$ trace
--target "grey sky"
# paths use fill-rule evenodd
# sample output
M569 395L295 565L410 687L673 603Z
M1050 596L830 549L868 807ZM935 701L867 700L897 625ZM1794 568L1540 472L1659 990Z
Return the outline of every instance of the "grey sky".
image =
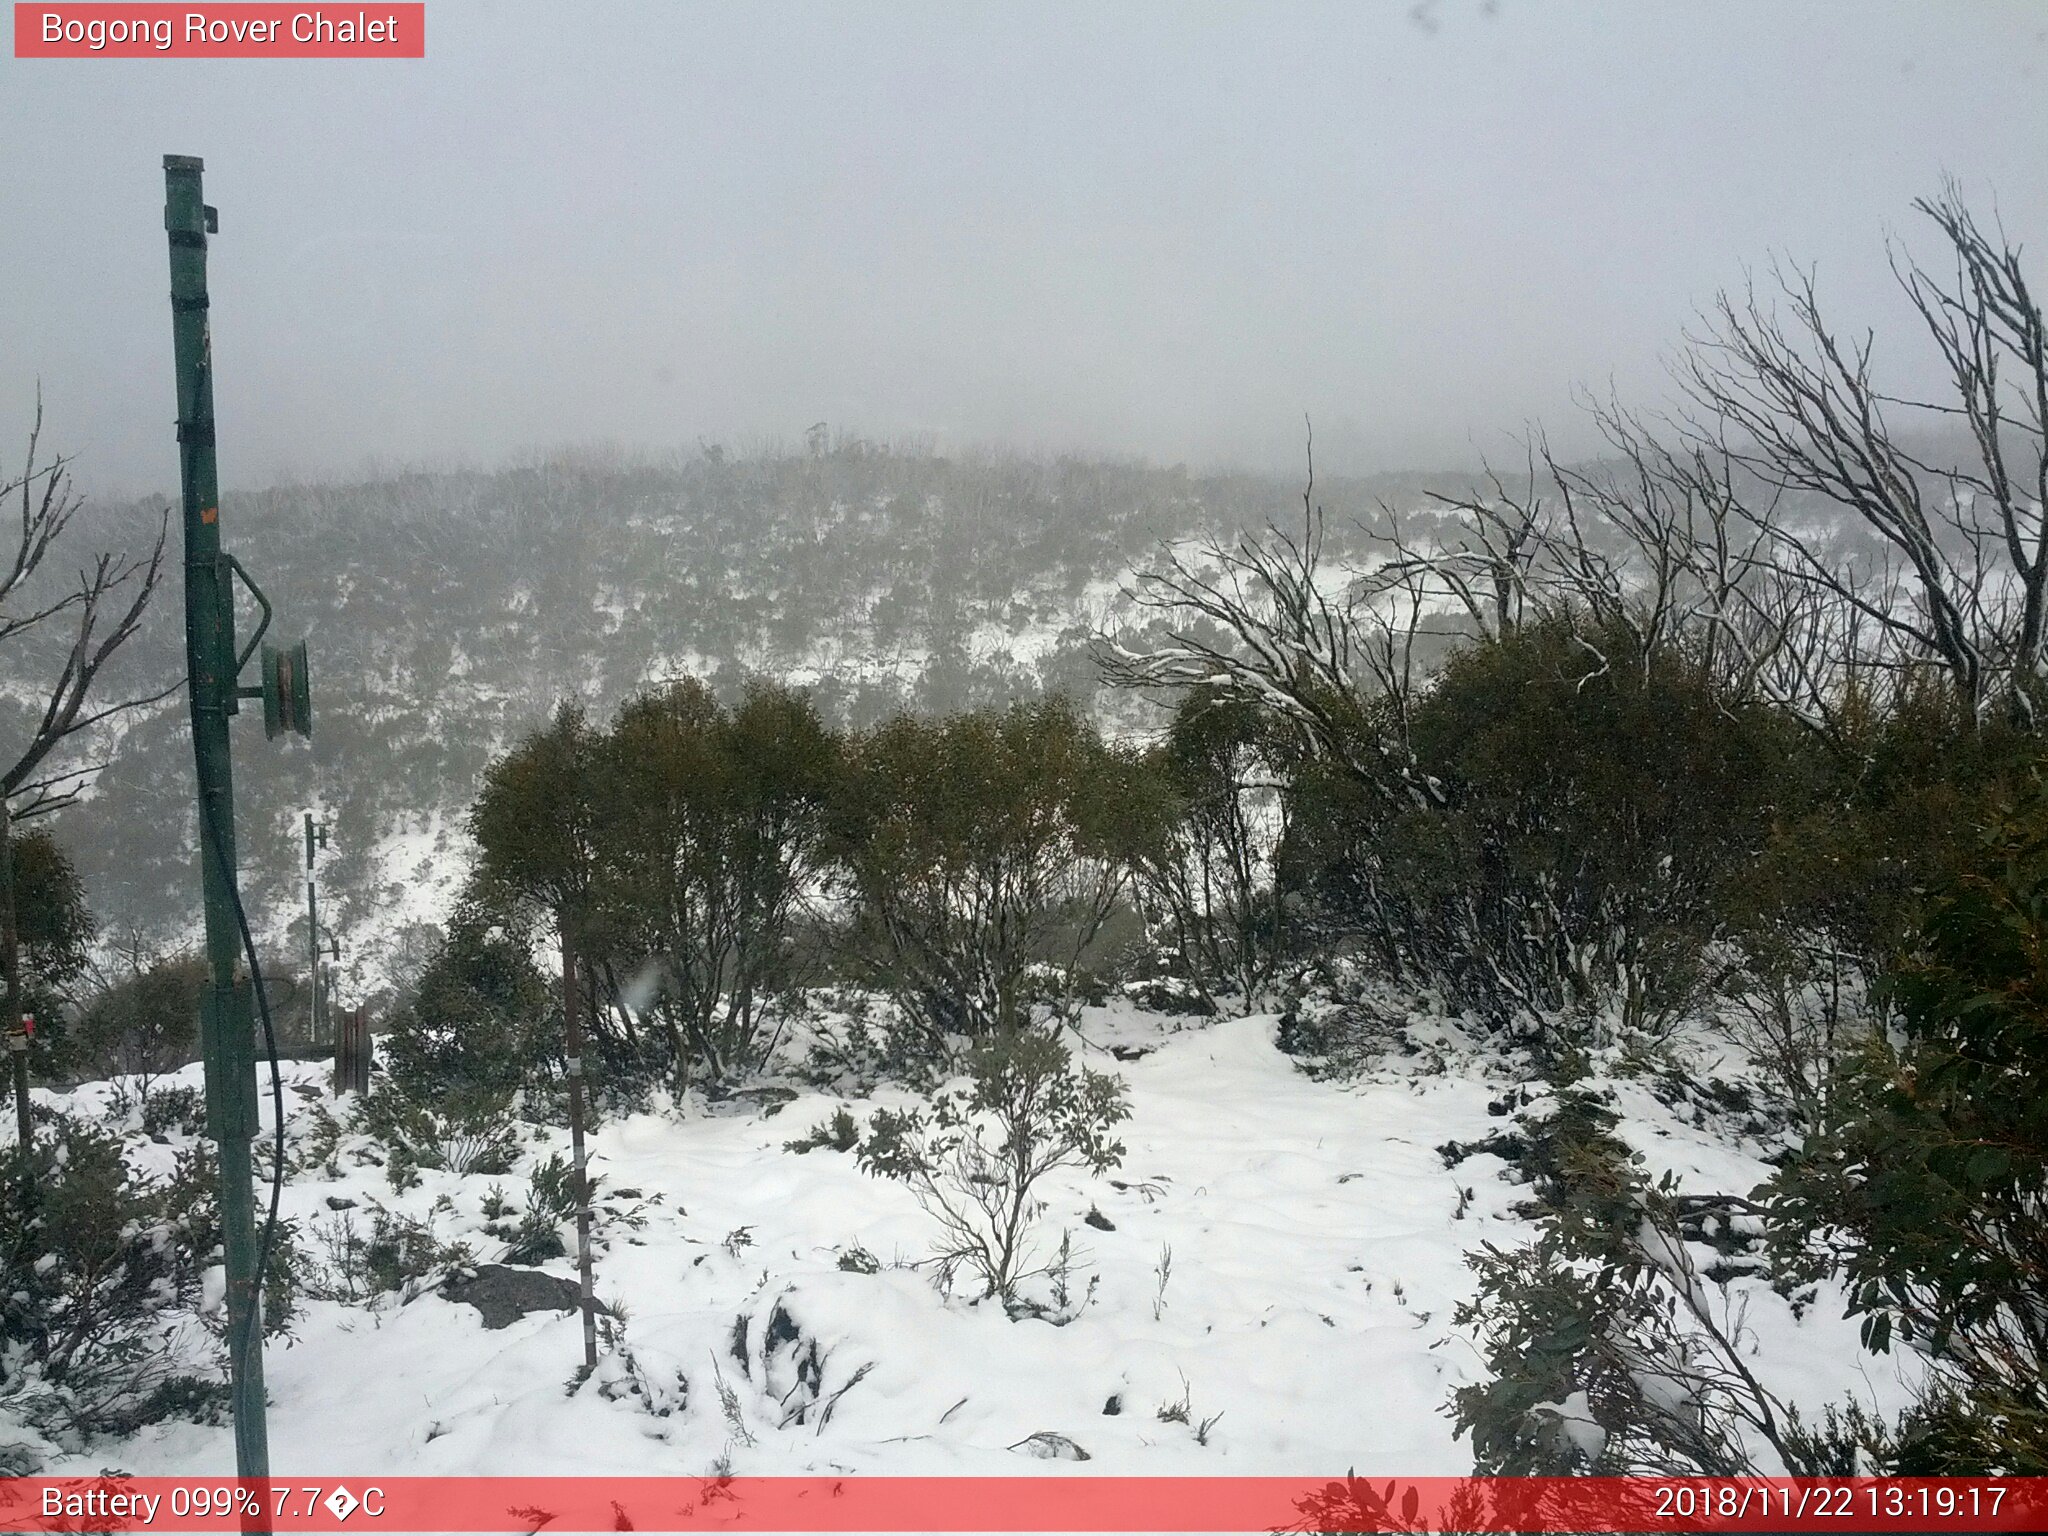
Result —
M879 435L1130 452L1193 465L1295 463L1304 411L1341 469L1451 465L1536 417L1570 442L1573 383L1656 392L1660 357L1698 304L1777 248L1816 262L1837 315L1893 321L1883 235L1917 233L1907 204L1950 171L2036 250L2048 249L2048 7L2028 3L1597 5L1517 0L1332 4L947 3L483 5L430 0L424 62L1 61L0 455L12 462L39 375L54 439L82 453L86 483L110 492L175 486L160 155L199 153L224 224L212 254L223 478L241 487L395 461L489 461L537 447L605 439L652 448L797 437L815 420Z

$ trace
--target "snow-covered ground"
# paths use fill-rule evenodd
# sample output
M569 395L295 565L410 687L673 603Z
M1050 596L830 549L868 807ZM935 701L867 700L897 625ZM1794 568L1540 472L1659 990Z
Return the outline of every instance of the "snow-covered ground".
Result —
M313 1300L268 1355L272 1465L294 1474L1010 1472L1057 1435L1087 1454L1089 1472L1430 1475L1471 1470L1442 1405L1481 1365L1450 1316L1471 1287L1466 1251L1526 1241L1534 1229L1510 1210L1530 1192L1490 1153L1447 1166L1438 1146L1504 1128L1497 1110L1515 1069L1444 1022L1418 1018L1408 1033L1421 1050L1390 1056L1354 1083L1313 1080L1277 1049L1274 1016L1203 1023L1117 1005L1084 1015L1085 1064L1122 1073L1131 1091L1124 1164L1107 1178L1059 1174L1039 1231L1049 1244L1069 1230L1079 1253L1068 1284L1080 1310L1061 1325L940 1294L923 1268L933 1227L906 1187L862 1175L850 1154L783 1148L844 1103L860 1114L907 1097L887 1088L866 1102L806 1091L776 1111L695 1103L608 1121L594 1135L594 1167L603 1178L597 1294L624 1309L623 1331L592 1380L572 1386L581 1351L577 1318L543 1311L487 1332L476 1309L431 1291L370 1306ZM1802 1314L1760 1282L1738 1279L1725 1291L1766 1382L1806 1406L1854 1396L1894 1411L1908 1396L1892 1362L1865 1356L1829 1294ZM287 1185L283 1206L315 1253L340 1201L423 1216L489 1263L504 1246L480 1230L493 1186L517 1209L525 1178L426 1171L418 1188L394 1195L381 1167L356 1164L345 1139L335 1180L315 1168ZM1768 1170L1728 1132L1696 1127L1636 1083L1621 1084L1622 1136L1694 1190L1748 1191ZM51 1472L226 1473L233 1467L229 1429L175 1423L65 1458ZM297 1136L327 1100L318 1071L290 1063L286 1097ZM546 1131L525 1145L521 1170L567 1143ZM168 1163L181 1138L137 1142L137 1157ZM881 1261L873 1274L840 1267L857 1246ZM82 1112L105 1090L91 1084L65 1097Z

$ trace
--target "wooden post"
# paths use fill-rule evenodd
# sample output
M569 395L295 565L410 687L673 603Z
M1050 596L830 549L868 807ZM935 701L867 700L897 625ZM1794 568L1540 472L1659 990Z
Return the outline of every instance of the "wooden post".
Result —
M358 1007L350 1013L354 1044L352 1059L353 1090L364 1094L368 1093L373 1054L373 1048L369 1013L367 1007Z
M368 1093L371 1050L368 1009L359 1007L338 1013L334 1020L335 1028L333 1090L337 1095L350 1092Z
M594 1370L597 1362L594 1291L591 1251L591 1202L585 1148L585 1082L582 1057L582 1041L571 927L565 910L560 919L563 1000L565 1013L565 1047L574 1184L577 1201L576 1212L580 1301L585 1371Z
M14 1096L16 1105L18 1129L18 1147L25 1159L32 1145L32 1121L29 1091L28 1054L30 1037L25 1027L17 1026L8 1032L8 1053L11 1059Z

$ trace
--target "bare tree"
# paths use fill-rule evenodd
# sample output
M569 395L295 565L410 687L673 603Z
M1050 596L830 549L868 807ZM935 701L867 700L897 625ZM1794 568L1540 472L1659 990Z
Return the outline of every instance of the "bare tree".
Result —
M0 503L18 506L18 526L12 555L0 564L0 645L22 641L45 626L65 626L69 639L54 673L37 691L44 700L29 736L0 775L0 800L13 807L15 819L26 819L72 802L98 765L69 764L60 749L113 716L162 700L179 684L105 703L95 698L95 687L110 660L136 633L161 581L169 515L164 515L149 554L140 558L102 551L77 572L76 583L56 593L30 597L37 576L84 503L70 482L71 458L61 455L39 462L43 410L39 399L24 461L18 474L0 480Z
M1421 681L1415 647L1426 632L1427 595L1410 565L1395 559L1368 571L1346 567L1327 557L1325 513L1314 501L1312 440L1301 531L1298 536L1270 523L1262 535L1206 541L1190 553L1168 546L1157 569L1140 574L1124 596L1165 628L1159 640L1104 636L1097 653L1107 680L1122 686L1176 691L1199 689L1246 701L1290 729L1308 752L1338 764L1379 793L1433 804L1436 788L1414 770L1404 730L1409 703Z
M1624 636L1630 662L1647 667L1676 647L1701 664L1731 701L1764 697L1833 739L1846 706L1935 670L1980 722L2001 708L2031 729L2043 704L2048 655L2048 323L2005 231L1984 229L1953 187L1914 206L1937 226L1954 261L1945 277L1894 249L1893 269L1947 369L1949 398L1920 402L1884 392L1873 374L1873 335L1844 336L1825 319L1811 270L1775 267L1776 297L1749 288L1720 298L1678 365L1689 407L1682 421L1651 423L1611 403L1590 407L1609 451L1592 465L1561 464L1539 433L1514 484L1490 468L1478 493L1434 498L1441 517L1420 534L1389 508L1389 555L1348 573L1329 569L1320 512L1304 495L1304 530L1174 551L1129 594L1171 622L1165 642L1109 647L1106 660L1116 682L1218 688L1259 700L1297 726L1310 745L1379 784L1407 781L1397 729L1416 686L1415 641L1446 623L1494 640L1532 621L1570 621L1595 676L1611 663L1601 637ZM1844 507L1876 542L1874 554L1844 550L1819 513ZM1969 451L1945 457L1918 446L1924 428L1963 427ZM1363 729L1362 700L1389 700L1394 728Z
M1723 296L1678 366L1688 403L1676 420L1638 416L1615 403L1588 403L1608 451L1590 463L1563 463L1539 432L1528 440L1519 476L1487 471L1477 488L1403 515L1388 507L1379 545L1346 564L1330 556L1311 471L1301 528L1169 549L1126 593L1144 620L1102 646L1110 681L1243 699L1289 727L1303 759L1367 786L1380 809L1355 815L1347 897L1401 976L1403 952L1500 963L1489 992L1525 1002L1586 989L1552 986L1545 952L1524 942L1529 924L1492 932L1500 894L1472 883L1463 910L1406 903L1378 845L1411 812L1459 812L1461 792L1419 764L1410 725L1429 685L1430 646L1449 636L1499 643L1540 624L1584 662L1579 688L1632 667L1643 684L1668 663L1705 685L1707 701L1732 716L1759 702L1791 714L1839 753L1861 750L1855 723L1932 680L1981 724L1999 716L2034 729L2048 690L2048 329L2011 240L1981 227L1952 188L1915 206L1936 224L1954 257L1953 276L1939 277L1894 251L1894 270L1948 370L1948 398L1929 404L1885 393L1876 380L1871 335L1847 341L1825 321L1811 271L1777 268L1778 298Z
M1879 542L1876 559L1853 560L1777 511L1758 517L1774 567L1817 591L1829 606L1854 619L1834 621L1832 638L1860 640L1865 664L1898 674L1931 665L1945 675L1974 718L1984 720L2001 707L2030 729L2038 716L2048 641L2048 326L2024 276L2017 244L1982 229L1951 184L1939 198L1914 204L1938 226L1954 259L1954 275L1944 280L1894 248L1893 268L1946 366L1954 399L1925 403L1885 393L1873 378L1873 335L1845 336L1825 320L1812 270L1775 267L1776 301L1760 297L1753 283L1740 297L1723 294L1681 364L1681 380L1695 407L1688 428L1694 446L1724 453L1764 485L1816 495L1850 511ZM1965 425L1972 450L1950 461L1922 457L1894 421Z
M43 411L39 395L22 468L11 479L0 475L0 505L19 506L18 527L11 556L0 555L0 645L23 643L61 625L69 639L47 684L37 690L44 700L27 738L0 776L0 962L7 980L5 1024L11 1027L22 1006L11 850L13 821L55 810L74 801L98 765L73 763L61 749L107 719L165 697L170 688L105 704L95 699L94 688L110 659L137 631L161 578L169 518L162 520L152 551L140 560L103 552L78 572L76 584L51 595L36 579L83 503L69 481L70 459L61 455L39 462Z

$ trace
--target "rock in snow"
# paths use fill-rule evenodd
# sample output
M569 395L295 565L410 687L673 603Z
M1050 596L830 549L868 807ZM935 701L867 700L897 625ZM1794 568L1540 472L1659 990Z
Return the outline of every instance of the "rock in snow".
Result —
M576 1281L530 1269L491 1264L455 1272L441 1287L440 1294L452 1301L476 1306L487 1330L502 1329L524 1315L538 1311L575 1311L579 1305L580 1289Z

